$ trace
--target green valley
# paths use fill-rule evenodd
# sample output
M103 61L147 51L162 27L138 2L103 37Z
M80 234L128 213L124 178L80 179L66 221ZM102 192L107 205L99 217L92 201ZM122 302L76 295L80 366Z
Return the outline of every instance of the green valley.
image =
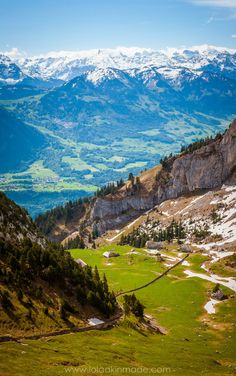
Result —
M163 156L180 151L181 147L197 140L212 136L224 130L234 115L234 96L235 88L231 80L204 73L198 83L197 77L194 86L183 77L183 87L179 88L172 85L153 68L149 67L139 72L128 73L114 68L105 69L103 80L96 82L90 81L89 73L79 75L61 85L41 90L40 94L25 96L24 86L20 98L21 86L6 89L14 98L10 99L8 94L5 100L4 91L0 101L1 136L4 142L1 149L0 188L11 198L28 209L31 215L35 216L51 208L56 194L57 199L56 204L62 204L66 201L90 194L109 182L127 178L129 173L137 174L142 170L155 166ZM152 86L145 79L146 75L151 78ZM210 86L205 88L206 82L211 82ZM99 68L94 74L101 75ZM213 85L217 85L217 90L212 90ZM15 90L18 97L14 99Z

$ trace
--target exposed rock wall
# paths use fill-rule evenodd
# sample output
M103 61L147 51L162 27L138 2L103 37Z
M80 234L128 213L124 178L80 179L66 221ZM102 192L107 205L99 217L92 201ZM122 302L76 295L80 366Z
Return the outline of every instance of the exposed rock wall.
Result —
M92 209L90 219L91 223L96 223L99 232L102 233L109 229L115 228L126 223L132 218L143 212L148 210L167 199L178 197L178 196L203 189L213 189L221 186L224 181L231 175L236 166L236 119L234 121L224 135L222 139L218 139L189 154L181 155L174 160L171 170L169 172L163 169L159 172L158 176L155 175L151 177L152 181L152 188L147 192L141 189L135 192L129 190L102 198L96 200Z

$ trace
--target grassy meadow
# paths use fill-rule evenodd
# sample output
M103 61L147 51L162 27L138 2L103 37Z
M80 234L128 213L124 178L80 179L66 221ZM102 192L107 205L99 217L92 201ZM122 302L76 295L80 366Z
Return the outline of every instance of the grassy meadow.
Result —
M196 278L187 278L183 271L189 269L200 272L200 265L206 259L198 254L193 254L188 259L190 266L179 266L168 275L146 288L137 292L136 295L145 306L145 313L153 316L166 333L166 335L150 333L138 326L130 319L123 319L114 329L73 334L37 340L24 340L17 343L12 342L2 343L0 355L1 359L1 376L8 376L10 371L12 376L63 375L67 374L104 375L111 371L106 371L102 368L115 367L111 373L115 375L128 374L122 367L133 367L138 371L145 366L145 374L150 375L154 372L158 374L171 374L179 376L204 375L210 376L219 375L234 375L236 353L235 314L236 304L235 299L230 299L217 305L216 314L209 315L204 309L204 305L209 299L209 294L213 287L213 283ZM101 275L105 273L111 288L116 292L137 287L153 279L166 268L153 257L149 257L143 250L137 249L138 254L130 254L131 247L109 245L96 250L83 250L75 249L70 251L75 259L80 258L92 266L96 265ZM107 259L102 256L103 252L111 249L118 251L121 257ZM173 255L178 253L172 247L168 255ZM232 295L231 290L223 289Z

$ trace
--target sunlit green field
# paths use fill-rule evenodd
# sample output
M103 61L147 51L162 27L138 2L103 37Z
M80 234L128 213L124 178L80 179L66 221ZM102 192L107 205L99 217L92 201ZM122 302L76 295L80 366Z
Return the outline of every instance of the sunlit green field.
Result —
M171 374L180 376L203 375L235 375L236 348L235 321L236 302L234 298L218 304L216 314L211 315L207 314L203 307L209 298L208 294L215 285L210 282L204 281L197 278L187 278L183 271L186 267L197 272L205 258L199 255L191 255L188 259L190 267L179 266L167 276L146 288L137 292L136 295L145 306L145 313L155 317L159 325L166 331L166 335L155 334L146 332L130 324L129 320L124 320L115 328L103 331L94 331L61 336L33 341L25 340L18 343L7 343L1 344L1 376L11 375L24 376L79 374L83 371L84 375L104 375L108 373L116 375L127 374L124 370L113 368L113 372L101 369L92 369L88 367L133 367L137 370L146 366L146 375L157 374ZM137 250L140 254L127 254L132 247L111 245L97 250L72 250L71 254L76 258L80 258L92 266L97 265L101 275L105 272L111 288L116 292L137 287L155 278L165 267L154 258L148 257L143 250ZM103 252L109 249L114 249L120 253L120 257L107 259L102 256ZM176 251L172 250L170 254L173 255Z

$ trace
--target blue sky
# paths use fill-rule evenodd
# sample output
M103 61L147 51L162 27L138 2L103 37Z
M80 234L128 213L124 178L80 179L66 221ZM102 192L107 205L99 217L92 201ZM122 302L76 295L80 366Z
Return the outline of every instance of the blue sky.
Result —
M156 49L171 47L190 46L204 43L215 45L236 48L236 0L0 0L1 13L0 34L0 51L7 51L16 48L30 55L44 53L54 50L76 50L96 48L112 48L118 46L129 46L148 47Z

